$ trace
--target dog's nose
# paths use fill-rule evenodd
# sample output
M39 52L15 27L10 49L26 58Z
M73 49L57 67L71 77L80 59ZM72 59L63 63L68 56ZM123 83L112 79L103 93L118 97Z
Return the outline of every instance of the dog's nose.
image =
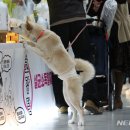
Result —
M13 30L13 27L10 27L10 30Z

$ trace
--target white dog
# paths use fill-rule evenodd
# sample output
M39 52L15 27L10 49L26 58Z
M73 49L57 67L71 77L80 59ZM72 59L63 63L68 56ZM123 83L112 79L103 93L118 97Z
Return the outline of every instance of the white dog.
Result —
M63 91L64 97L66 101L72 110L73 114L72 118L67 122L70 123L75 123L76 121L77 112L78 112L79 118L78 125L84 125L83 110L83 109L80 104L82 97L83 92L83 88L82 85L87 82L93 78L95 74L95 70L92 64L87 61L80 59L75 59L70 56L64 47L59 36L58 36L53 32L49 30L45 29L39 25L30 21L28 17L26 23L22 23L17 27L11 27L11 30L24 36L29 38L32 42L33 43L28 43L36 53L42 57L44 61L53 72L58 75L61 80L63 80ZM79 75L76 72L76 70L81 71Z

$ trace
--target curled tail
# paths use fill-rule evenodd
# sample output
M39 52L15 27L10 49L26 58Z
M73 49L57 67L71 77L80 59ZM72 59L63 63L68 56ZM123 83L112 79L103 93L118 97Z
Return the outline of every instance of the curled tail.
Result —
M81 71L80 74L82 81L83 84L87 82L92 79L95 75L95 70L93 65L88 61L81 59L75 59L76 65L77 66L75 66L77 71Z

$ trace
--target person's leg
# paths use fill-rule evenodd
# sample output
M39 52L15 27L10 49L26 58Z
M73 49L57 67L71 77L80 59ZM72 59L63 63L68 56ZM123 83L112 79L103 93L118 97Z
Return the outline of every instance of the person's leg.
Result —
M67 111L68 106L64 99L63 92L63 84L62 80L59 79L58 76L53 74L52 77L53 90L55 99L55 103L57 107L58 107L60 112L62 113L66 113ZM60 36L61 39L65 47L67 47L68 43L68 37L69 33L68 30L68 26L67 24L63 25L65 24L61 25L59 25L52 27L51 26L51 31L53 31L59 36Z
M88 83L84 85L84 93L83 97L84 107L85 108L90 111L94 114L100 114L103 112L99 109L100 105L98 96L98 92L96 83L96 79L95 78L89 82Z
M114 108L117 109L122 109L123 105L121 98L121 94L124 81L124 73L120 71L116 70L113 70L112 73L113 77L113 81L115 84L115 104Z
M74 53L76 58L82 58L82 59L90 61L92 63L94 63L94 59L95 60L93 56L94 50L94 46L92 45L90 45L91 40L89 35L86 30L84 31L83 31L77 39L72 46ZM87 101L88 101L90 105L91 102L91 108L92 108L91 110L93 111L90 111L95 113L93 114L99 114L101 113L98 108L99 104L96 84L95 78L93 79L83 86L84 87L83 96L83 101L85 104L85 106ZM85 26L86 22L84 21L78 21L71 24L71 41L70 39L71 43L73 40L83 27Z

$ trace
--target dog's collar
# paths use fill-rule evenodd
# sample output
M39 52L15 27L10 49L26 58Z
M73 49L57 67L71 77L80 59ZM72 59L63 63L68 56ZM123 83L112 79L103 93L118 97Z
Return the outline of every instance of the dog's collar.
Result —
M44 34L44 31L41 31L37 38L36 39L37 42Z

